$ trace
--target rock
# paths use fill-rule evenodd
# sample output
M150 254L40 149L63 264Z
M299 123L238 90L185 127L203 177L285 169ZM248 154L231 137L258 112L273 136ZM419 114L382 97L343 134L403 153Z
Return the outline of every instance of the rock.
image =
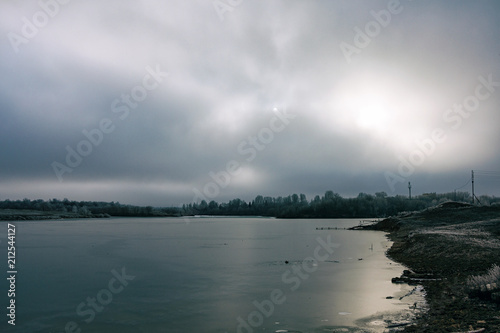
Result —
M400 284L408 282L408 279L407 278L399 277L395 277L393 278L392 278L391 282L393 283Z

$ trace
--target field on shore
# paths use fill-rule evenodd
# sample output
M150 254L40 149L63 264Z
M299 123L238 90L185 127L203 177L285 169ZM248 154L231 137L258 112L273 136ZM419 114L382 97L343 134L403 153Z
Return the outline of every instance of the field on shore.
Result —
M452 202L448 202L433 208L418 212L408 213L387 219L366 228L387 231L394 244L387 253L389 257L403 264L409 268L400 278L393 279L393 282L403 282L424 285L429 311L420 317L415 325L406 328L404 332L500 332L500 268L495 265L500 265L500 206L480 207Z

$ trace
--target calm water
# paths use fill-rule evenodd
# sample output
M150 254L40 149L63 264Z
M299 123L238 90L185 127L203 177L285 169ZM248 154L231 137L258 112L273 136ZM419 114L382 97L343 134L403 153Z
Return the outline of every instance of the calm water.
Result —
M317 227L343 227L355 225L360 220L285 220L262 218L179 218L157 219L116 218L99 220L16 222L17 235L16 328L9 326L3 310L0 332L182 332L318 332L343 327L363 326L363 331L380 328L376 319L361 321L359 319L406 309L410 306L397 298L408 291L408 287L391 284L390 279L401 274L403 268L385 257L384 253L390 245L382 232L336 230L316 230ZM0 232L2 252L2 271L6 274L7 223L2 223ZM2 278L2 307L7 306L7 282Z

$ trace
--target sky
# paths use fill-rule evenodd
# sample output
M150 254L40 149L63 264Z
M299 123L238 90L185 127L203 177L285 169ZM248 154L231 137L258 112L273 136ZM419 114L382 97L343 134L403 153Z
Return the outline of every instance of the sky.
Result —
M29 198L110 201L137 205L174 206L201 200L224 202L237 197L249 201L258 195L275 196L303 193L310 199L331 190L345 197L385 191L388 195L407 195L409 181L414 195L431 192L470 191L471 170L475 170L476 195L500 195L500 38L500 2L493 0L464 1L256 0L173 0L166 2L147 0L58 0L1 1L0 7L0 200Z

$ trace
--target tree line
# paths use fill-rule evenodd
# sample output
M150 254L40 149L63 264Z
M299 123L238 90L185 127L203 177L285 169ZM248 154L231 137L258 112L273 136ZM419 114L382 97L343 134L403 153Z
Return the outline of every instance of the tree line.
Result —
M209 215L234 216L265 216L283 218L380 218L395 215L402 212L421 210L448 201L454 201L470 203L472 199L468 192L454 192L441 194L433 193L427 193L410 198L401 195L389 196L384 192L378 192L374 194L361 193L355 198L345 198L332 191L326 191L323 196L316 195L312 200L308 200L305 194L296 194L274 197L258 195L252 200L247 202L238 198L223 203L219 203L215 201L185 204L180 207L160 207L127 205L116 202L77 201L52 199L47 201L41 199L35 200L26 199L22 200L8 200L0 201L0 209L31 210L74 213L85 216L104 214L112 216L137 217ZM500 204L500 198L492 196L481 196L478 201L483 205Z
M448 201L454 201L470 203L472 199L468 192L454 192L441 194L433 193L422 194L411 199L405 196L389 196L384 192L378 192L373 195L360 192L356 198L344 198L330 190L325 192L323 196L316 195L310 202L304 194L294 194L284 197L273 197L258 195L254 200L247 202L240 199L235 199L220 204L215 201L195 203L181 206L183 215L229 215L252 216L271 216L281 218L340 218L387 217L406 211L418 211ZM488 196L480 196L480 201L484 206L500 202L500 198Z
M181 216L180 208L155 208L151 206L138 206L122 204L118 202L75 201L71 201L66 198L62 200L54 199L47 201L41 199L33 200L28 199L18 200L8 200L0 201L0 209L33 210L47 212L56 212L73 213L85 216L104 214L112 216L136 217L169 216Z

